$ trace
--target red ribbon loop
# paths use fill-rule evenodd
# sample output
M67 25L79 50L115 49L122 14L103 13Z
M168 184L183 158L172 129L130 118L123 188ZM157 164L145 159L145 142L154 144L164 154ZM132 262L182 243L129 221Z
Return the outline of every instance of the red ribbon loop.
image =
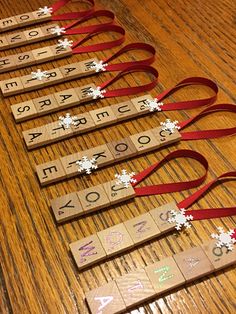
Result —
M236 132L236 127L232 128L230 128L211 130L206 130L187 132L180 132L183 140L190 140L207 139L218 138L230 135L234 135ZM236 113L236 106L232 104L218 104L207 108L195 116L189 119L179 123L180 128L183 129L199 119L206 115L216 112L223 111L227 111Z
M233 172L227 172L221 175L209 183L204 186L193 194L181 202L176 205L180 208L187 208L202 197L217 184L219 184L219 181L226 180L235 180L236 178L236 171L231 171ZM187 211L188 215L192 215L193 216L193 220L201 220L206 219L219 218L236 215L236 207L233 207L229 208L215 208L196 210L189 210Z
M110 11L106 10L96 10L98 11L94 11L84 16L78 20L65 26L64 27L66 31L65 34L67 35L71 35L89 33L93 32L98 28L96 27L107 26L113 24L115 17L114 13ZM94 18L96 17L106 17L110 19L109 22L86 26L73 29L73 27L74 27L83 23L84 22Z
M153 89L157 84L158 78L158 71L154 68L150 66L144 65L135 65L127 68L123 71L119 72L116 76L100 85L100 89L102 90L106 88L114 83L125 75L137 72L144 72L152 74L154 77L150 83L144 85L133 87L122 88L109 91L108 90L103 94L106 98L123 96L132 95L136 94Z
M166 103L162 106L162 110L164 111L175 110L183 110L196 108L202 106L213 104L217 98L218 90L218 86L211 80L206 78L200 77L191 77L181 81L172 88L168 89L164 91L156 97L159 101L161 101L175 92L187 86L191 86L198 85L209 87L214 93L214 96L207 98L196 100L183 101L179 102L171 103Z
M192 150L178 150L169 154L163 159L161 161L154 164L149 167L133 177L137 182L131 185L134 187L141 182L159 168L169 161L180 157L189 158L193 159L199 162L204 167L205 171L204 175L197 179L189 181L162 184L135 188L135 192L137 196L144 196L151 195L168 193L180 191L193 188L198 186L204 182L206 178L208 169L208 163L204 156L197 152Z
M117 25L108 25L104 26L99 26L92 32L87 35L82 39L74 43L72 47L74 55L75 54L91 52L94 52L112 48L121 45L125 40L125 30L121 27ZM97 35L104 32L114 32L119 34L122 36L118 39L112 40L112 41L95 44L83 47L76 47L87 41L96 35ZM72 31L74 30L69 30Z
M73 12L65 13L55 16L52 17L52 20L57 21L73 19L76 19L83 16L93 12L95 4L94 5L94 0L88 0L84 1L80 1L82 2L86 2L90 4L91 6L91 8L83 11L77 12ZM52 8L52 13L54 13L71 1L72 0L59 0L51 6Z

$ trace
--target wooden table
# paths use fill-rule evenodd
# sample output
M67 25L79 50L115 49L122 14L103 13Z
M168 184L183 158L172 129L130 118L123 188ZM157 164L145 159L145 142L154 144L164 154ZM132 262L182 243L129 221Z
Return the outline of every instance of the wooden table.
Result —
M49 204L51 198L104 182L113 178L114 172L126 168L138 172L178 148L192 148L203 154L209 159L210 169L207 182L226 171L236 168L235 149L236 139L232 137L206 141L189 141L137 158L103 169L88 177L84 176L41 188L35 174L35 165L71 153L82 150L156 126L167 117L181 121L197 113L200 109L176 112L158 113L130 121L28 152L23 142L22 131L58 119L59 113L52 114L17 125L11 114L10 105L67 88L84 85L92 80L98 84L113 75L106 72L99 77L86 78L38 91L7 98L1 100L0 131L0 197L1 201L0 220L0 265L0 312L21 314L32 313L87 313L88 310L84 302L84 293L136 268L145 266L159 259L181 251L209 239L212 232L220 225L230 229L235 227L235 218L216 219L211 221L194 222L188 233L181 233L178 237L171 234L158 240L153 241L121 256L79 273L67 247L69 243L140 214L169 201L180 201L194 191L138 198L133 202L129 202L66 224L57 226L54 221ZM160 74L160 84L151 92L153 96L188 76L205 76L216 81L220 88L218 103L233 103L235 99L235 40L234 17L235 1L209 1L151 0L147 1L129 0L96 0L97 8L106 8L114 11L117 17L117 22L124 26L127 32L127 42L144 41L153 44L157 51L155 66ZM174 291L132 313L235 313L235 267L225 270ZM203 170L198 164L183 160L171 162L146 181L147 184L183 180L196 177ZM229 206L235 205L236 185L232 180L217 187L196 204L194 208ZM1 18L35 10L40 6L49 5L47 1L1 1ZM222 126L235 127L236 118L230 113L223 118L219 114L203 119L190 129L216 128ZM175 101L199 97L208 95L210 91L196 87L184 89L170 98ZM69 110L76 114L129 99L125 97L108 100L103 100ZM1 79L27 74L37 66L1 75ZM2 56L39 47L43 44L36 44L1 53ZM45 64L43 69L48 69L69 63L69 58ZM87 54L71 57L70 62L88 58ZM133 83L131 75L123 81L124 86ZM111 51L97 53L98 58L110 55ZM52 44L56 41L52 40L44 44ZM141 74L138 80L143 81L144 77ZM106 35L101 35L100 40L104 39ZM74 10L77 5L75 1L73 5Z

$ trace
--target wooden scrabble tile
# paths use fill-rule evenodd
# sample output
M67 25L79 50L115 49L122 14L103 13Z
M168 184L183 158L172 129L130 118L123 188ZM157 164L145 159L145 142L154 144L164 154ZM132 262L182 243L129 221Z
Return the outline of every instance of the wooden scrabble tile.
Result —
M164 233L172 230L175 230L175 223L170 223L169 224L168 219L172 217L171 212L171 210L177 211L179 210L175 202L172 202L156 208L155 208L150 211L149 212L152 217L160 230Z
M23 32L26 39L26 42L30 42L30 43L39 41L40 40L44 38L44 34L41 28L37 27L39 28L30 29Z
M45 47L41 48L32 50L32 55L33 53L34 58L36 61L36 63L40 63L45 62L51 60L53 60L54 56L53 52L50 47Z
M85 112L85 113L78 115L75 116L77 117L75 120L75 125L74 125L71 127L74 134L74 135L79 134L86 132L90 131L88 130L93 130L97 127L96 126L89 112Z
M89 93L91 90L91 88L95 89L96 88L95 84L92 83L81 87L79 87L75 88L75 91L82 103L83 102L89 101L93 100L93 99L90 93Z
M53 16L49 13L47 13L36 11L32 12L32 13L34 17L35 22L37 23L38 21L42 22L51 20L51 16Z
M64 157L61 157L60 160L62 164L64 169L67 176L68 177L74 176L75 174L79 174L78 169L78 165L75 163L82 158L81 153L74 153L76 154L71 154Z
M135 193L134 189L131 185L127 188L122 185L118 185L116 184L116 180L111 180L113 181L109 181L103 184L103 186L111 204L111 205L134 198L136 194Z
M41 126L39 127L33 128L22 132L25 143L28 149L32 149L40 146L48 144L51 140L51 137L46 127L45 126Z
M178 267L175 261L172 257L170 257L163 259L153 264L149 265L145 267L145 270L155 290L155 291L158 295L162 293L166 292L179 286L185 283L185 279Z
M42 79L44 86L47 86L62 82L63 82L64 79L62 74L59 69L53 69L51 70L47 70L47 78Z
M7 31L13 29L17 26L18 23L16 18L17 17L14 16L10 17L3 19L0 20L0 30L3 31Z
M26 52L23 52L16 55L14 55L14 61L17 67L29 66L32 65L36 64L36 61L34 57L32 52L30 51Z
M10 47L10 46L7 40L6 36L0 36L0 50L9 49Z
M70 128L66 128L64 125L60 125L59 122L60 121L56 121L45 125L45 129L46 128L48 133L50 137L50 142L56 142L56 141L64 139L69 137L72 136L73 132L74 131Z
M151 100L152 102L153 98L151 95L148 94L146 95L132 99L131 100L132 103L139 114L145 114L150 112L148 108L145 107L146 103L147 105L147 100Z
M37 175L41 185L43 186L43 185L55 182L62 178L65 178L66 176L65 172L61 163L59 159L57 159L49 162L37 165L36 168Z
M87 60L82 61L79 63L80 65L82 75L85 76L93 74L97 73L96 72L94 68L93 69L94 62L99 63L98 59L95 57L96 58L92 58Z
M70 64L68 64L63 66L59 68L65 80L66 79L72 79L79 78L81 76L82 70L79 62L76 63Z
M86 156L90 159L94 157L99 168L100 167L110 164L114 159L114 158L106 144L102 145L100 145L90 149L80 152L82 156Z
M155 295L155 292L151 283L144 269L140 269L127 274L120 277L115 280L119 290L127 308L131 307L132 306L136 306L142 302L146 301Z
M111 106L112 111L113 111L118 121L122 120L122 121L126 119L130 119L136 116L138 112L134 106L131 101L127 101L125 102L119 103Z
M15 32L15 33L7 35L6 34L6 38L9 44L10 49L11 48L20 46L26 43L27 41L27 39L24 33L25 32Z
M63 108L72 107L70 106L78 105L80 101L80 100L77 94L76 93L75 89L71 88L72 89L68 89L55 93L54 95L57 102L61 110L61 108Z
M85 294L87 303L91 314L109 314L114 313L118 314L123 312L126 309L125 304L118 288L115 282L116 281L111 281L106 284L96 289L94 289L90 291Z
M152 132L153 131L150 130L143 132L132 135L130 138L134 145L138 153L138 154L142 154L144 152L148 152L158 148L160 145L160 143L157 138Z
M31 100L16 104L11 106L11 108L14 118L17 122L21 122L22 121L27 120L28 117L33 117L37 116L37 111L32 100Z
M80 215L83 211L82 206L80 202L76 192L74 193L66 194L66 195L53 199L50 201L52 210L56 221L57 223L61 223L74 218Z
M97 234L108 256L111 256L132 248L134 244L124 224L120 223L99 232Z
M70 243L69 246L73 257L79 270L80 270L91 265L100 261L106 257L106 254L98 237L95 233L94 235L92 235L82 239L75 242Z
M49 95L33 99L33 102L37 111L40 116L40 114L49 113L55 111L58 107L59 109L59 105L55 96L55 94L49 94Z
M3 73L10 70L14 69L16 66L15 59L13 55L9 55L11 56L8 56L0 58L0 73Z
M202 245L202 248L212 264L213 264L215 270L218 270L227 266L229 266L235 263L236 261L236 251L234 248L231 252L227 247L220 247L220 248L216 246L216 240L212 240L207 242Z
M130 235L135 245L136 244L140 244L146 241L148 241L156 237L161 234L161 232L157 226L149 213L145 213L127 221L124 224Z
M137 151L133 143L130 138L126 137L128 138L124 138L118 141L109 142L107 145L108 145L108 147L116 161L124 159L128 157L131 157L137 154Z
M20 78L10 78L12 79L5 80L0 82L1 89L4 96L8 96L16 94L24 89L22 82Z
M160 146L166 145L166 143L171 144L175 142L177 142L181 140L181 136L177 129L176 131L175 129L174 133L172 133L169 131L163 131L161 127L157 127L157 128L152 129L152 132L156 138L160 143Z
M79 191L77 194L82 205L83 210L87 213L96 210L102 209L110 205L109 199L108 198L102 185L96 185L96 186Z
M173 255L173 257L178 266L185 278L187 282L197 279L210 273L214 271L214 268L210 261L204 252L201 247L195 247L190 249L189 249L177 254Z
M107 106L105 107L93 110L89 112L96 126L105 126L116 122L117 120L117 119L113 111L110 106Z
M31 24L35 19L35 17L33 13L31 12L27 13L25 13L18 15L15 16L15 18L19 27L21 27Z
M50 46L50 50L52 51L54 58L55 59L61 58L63 57L70 56L74 53L72 53L72 49L70 47L66 47L66 48L56 45L52 45L54 46Z
M58 35L54 34L51 33L51 30L59 25L55 23L54 23L52 24L51 24L44 26L41 27L41 30L43 34L43 39L48 39L58 37Z
M40 80L36 78L32 78L32 74L27 75L23 76L20 77L25 91L29 91L38 89L39 87L44 85L44 84L43 80Z

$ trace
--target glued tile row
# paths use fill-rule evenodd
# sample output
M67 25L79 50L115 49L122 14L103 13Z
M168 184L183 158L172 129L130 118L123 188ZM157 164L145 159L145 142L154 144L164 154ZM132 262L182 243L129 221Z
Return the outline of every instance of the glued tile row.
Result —
M176 288L208 275L214 272L236 263L236 250L230 251L225 247L218 248L214 239L199 246L188 249L182 252L166 258L140 269L135 270L86 293L86 301L91 313L92 314L114 314L123 313L151 299L156 298Z
M173 134L169 131L164 131L160 126L147 131L141 132L119 140L100 145L90 149L65 156L55 160L37 165L36 170L39 181L42 186L80 175L85 173L85 171L78 172L77 161L81 161L84 156L90 159L94 158L98 167L99 168L116 163L116 162L158 149L161 147L180 141L181 135L176 129ZM54 136L59 137L58 133L60 133L61 137L65 136L65 130L59 127L57 122L53 131L51 131L51 138L46 139L50 141ZM27 135L30 137L25 140L33 145L39 136L41 136L41 132Z
M128 220L126 222L115 225L88 237L79 240L70 244L70 248L72 255L79 270L83 269L102 261L112 256L114 256L131 249L135 246L139 245L158 237L170 231L175 230L175 224L167 222L172 210L178 211L177 205L173 202L153 209L149 212ZM52 203L55 216L58 215L58 210L59 204ZM72 209L63 207L63 210L68 212Z
M110 125L145 114L151 113L145 106L148 100L152 100L151 95L144 95L144 96L132 99L128 101L90 111L76 116L74 124L67 128L63 125L59 125L59 121L43 125L42 126L27 130L22 133L27 147L29 149L35 148L59 141L59 140L82 134L103 127ZM42 97L33 101L29 101L20 105L16 105L12 108L14 116L22 119L25 118L34 112L36 116L38 111L44 112L54 108L66 108L71 105L78 104L91 100L90 94L90 90L94 85L93 84L56 93L53 98L47 97ZM55 134L55 127L57 131Z
M0 86L3 96L9 96L46 87L59 83L67 81L81 77L90 75L96 73L94 69L91 68L98 58L93 58L87 60L70 64L56 68L51 70L47 70L47 78L43 78L41 81L36 78L32 78L32 74L27 75L20 77L12 78L5 80L1 81Z
M58 27L58 24L52 24L44 26L35 28L23 31L21 31L6 35L0 37L0 51L13 48L19 47L23 45L41 41L44 40L53 38L59 36L56 34L52 34L51 30L56 27Z

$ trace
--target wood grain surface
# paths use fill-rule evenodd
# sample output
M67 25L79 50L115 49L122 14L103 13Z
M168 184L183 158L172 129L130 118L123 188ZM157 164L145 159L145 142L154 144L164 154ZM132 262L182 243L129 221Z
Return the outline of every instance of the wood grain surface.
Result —
M57 120L60 113L55 113L19 124L15 123L10 110L10 105L68 88L87 84L92 81L97 85L115 74L104 73L97 77L85 78L38 91L2 99L0 105L0 242L0 313L26 314L31 313L53 313L84 314L88 312L84 299L84 293L124 274L206 241L219 225L229 228L235 227L236 218L227 218L208 221L194 222L191 229L178 235L170 234L82 272L78 272L69 250L69 243L146 212L155 207L174 200L179 202L194 191L187 191L165 195L138 198L134 201L112 206L108 209L59 226L55 223L49 204L50 199L113 179L115 173L124 168L137 172L158 160L177 148L192 148L203 154L209 159L210 169L207 181L222 173L236 168L235 150L236 138L231 137L214 140L181 142L168 148L120 163L113 167L108 167L91 175L73 179L46 187L41 189L35 173L35 165L72 153L155 127L167 117L181 121L197 113L199 109L178 112L158 113L99 130L39 149L28 152L23 142L22 131ZM220 89L218 103L235 103L235 43L236 39L235 22L235 1L231 0L204 1L170 0L96 0L96 7L113 10L117 17L117 22L125 27L127 34L127 42L142 41L153 44L157 51L155 66L160 72L159 86L151 92L152 96L189 76L206 76L216 81ZM235 290L236 274L234 266L167 294L131 313L235 313ZM144 184L150 184L195 178L204 171L197 163L179 159L170 163L146 180ZM235 205L236 182L230 181L217 187L192 207L203 208ZM1 1L0 6L1 18L31 11L50 3L44 0L19 1L15 0ZM189 129L217 128L221 126L233 127L236 123L236 117L231 114L222 115L217 113L200 121ZM180 91L171 97L170 101L185 100L209 95L209 89L194 87ZM126 100L128 96L115 99L103 100L73 108L70 112L77 114ZM92 57L92 53L47 63L41 67L45 70ZM55 43L55 39L46 42L1 52L1 56L29 50ZM131 74L118 84L122 86L147 81L147 77L140 74L134 78ZM38 67L33 66L1 75L1 80L11 77L27 74ZM96 54L99 59L108 56L119 48L115 48L110 51L100 52ZM142 54L133 52L128 55L120 57L120 60L130 60ZM74 1L67 10L87 7ZM111 35L101 34L96 40L110 39Z

